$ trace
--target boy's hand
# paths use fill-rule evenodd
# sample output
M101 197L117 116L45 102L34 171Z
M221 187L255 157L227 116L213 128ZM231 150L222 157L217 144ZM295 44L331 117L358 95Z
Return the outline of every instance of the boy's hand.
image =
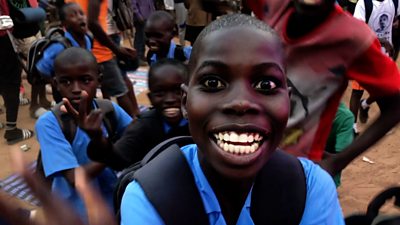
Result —
M82 91L81 98L79 105L79 112L74 108L67 98L63 98L63 103L67 112L74 118L77 123L79 127L87 133L91 139L102 139L102 128L101 128L103 117L101 109L94 109L88 114L86 109L90 109L88 102L88 95L86 91Z
M135 49L124 47L120 47L119 46L118 51L116 54L119 59L124 60L132 61L136 59L137 55L137 53Z
M85 225L85 224L71 206L66 202L55 195L48 192L48 189L42 179L27 169L28 168L22 157L21 152L17 146L16 148L11 150L12 161L17 170L21 175L26 183L30 188L35 196L39 199L42 205L45 221L37 221L22 217L13 201L10 201L10 197L3 194L0 195L0 216L8 221L11 225L43 225L47 224L56 225ZM89 183L87 177L82 169L78 168L75 176L77 189L84 201L85 205L88 210L88 225L117 225L116 221L112 215L98 191Z

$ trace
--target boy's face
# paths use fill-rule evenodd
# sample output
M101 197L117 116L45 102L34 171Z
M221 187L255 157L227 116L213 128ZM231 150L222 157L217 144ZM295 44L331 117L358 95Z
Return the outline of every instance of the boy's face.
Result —
M201 41L195 63L191 69L191 77L188 88L187 95L183 95L183 108L187 113L189 121L190 132L199 148L199 159L203 168L211 167L213 171L217 171L220 175L234 179L253 178L268 160L270 155L277 147L280 141L287 122L289 111L289 97L284 70L283 52L278 44L277 38L268 33L250 28L242 27L238 28L229 28L212 32Z
M160 67L153 71L153 76L151 82L150 92L148 95L152 105L160 112L161 112L164 118L169 124L174 125L178 124L182 120L181 105L181 84L185 82L182 76L182 71L174 66L170 65L166 65Z
M171 41L173 37L173 29L170 24L167 21L160 19L156 20L148 20L146 23L144 31L145 31L146 39L146 44L152 52L168 51L169 46Z
M67 30L77 33L86 34L87 30L87 20L86 16L81 8L78 4L73 4L64 9L65 11L65 21L63 21L63 25L65 26Z
M79 109L79 105L82 91L86 91L88 94L88 102L90 103L95 96L96 92L99 82L99 72L97 67L87 61L83 60L79 63L73 64L66 63L62 65L58 65L58 67L56 70L56 80L57 88L61 95L69 100L75 109Z

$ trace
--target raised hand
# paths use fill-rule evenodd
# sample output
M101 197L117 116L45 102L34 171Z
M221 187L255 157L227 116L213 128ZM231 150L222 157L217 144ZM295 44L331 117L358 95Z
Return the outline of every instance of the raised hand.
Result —
M21 216L14 203L5 193L0 193L0 217L8 222L12 225L48 225L46 224L56 225L117 225L116 221L99 192L88 182L88 178L83 169L80 168L76 169L75 178L76 187L83 200L88 211L88 224L82 221L78 215L70 205L56 195L48 192L48 188L42 179L27 169L26 163L23 161L22 154L18 147L14 147L11 151L14 166L21 175L34 194L42 203L44 218L45 221L37 221L22 217Z
M102 138L102 130L101 126L103 117L101 109L97 109L91 110L88 114L88 110L91 109L90 104L93 104L90 102L88 102L88 95L86 91L82 91L79 106L79 112L74 108L68 99L63 98L64 107L60 109L67 112L74 118L77 123L79 127L87 133L91 139L96 139Z

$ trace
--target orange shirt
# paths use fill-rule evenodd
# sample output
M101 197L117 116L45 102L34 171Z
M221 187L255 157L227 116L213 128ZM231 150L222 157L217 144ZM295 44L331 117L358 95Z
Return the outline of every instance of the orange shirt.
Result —
M110 60L113 58L113 54L111 50L105 46L101 45L95 38L94 41L92 51L97 60L98 64L99 63ZM107 21L108 5L108 1L106 0L102 0L101 2L99 18L98 19L101 26L104 31L108 30L107 29ZM88 10L89 0L67 0L64 2L75 2L81 6L86 15L88 15Z

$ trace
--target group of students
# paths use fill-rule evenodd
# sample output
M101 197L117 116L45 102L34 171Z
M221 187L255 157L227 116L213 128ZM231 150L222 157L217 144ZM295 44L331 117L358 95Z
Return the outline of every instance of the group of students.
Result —
M293 213L292 224L345 224L333 180L329 175L335 175L378 140L400 120L400 77L396 64L382 52L378 39L366 25L346 13L332 0L317 1L283 0L277 1L246 1L248 5L259 19L241 14L233 14L220 17L204 29L197 38L192 48L179 49L188 66L170 58L177 58L176 47L172 41L172 20L168 13L156 12L147 20L145 28L150 52L149 96L153 108L132 118L116 104L112 104L114 129L108 129L105 113L95 98L96 89L101 79L98 61L91 53L83 48L72 47L63 51L54 58L55 85L63 98L58 107L62 115L68 115L70 124L75 125L73 138L68 140L58 116L51 112L45 114L36 122L36 132L40 144L45 175L52 179L52 188L63 197L69 200L84 220L100 222L93 211L106 204L112 208L112 192L117 178L114 170L121 170L139 161L157 144L171 137L191 135L194 143L183 147L176 152L185 158L176 164L164 164L160 155L136 172L140 174L156 168L162 174L182 166L189 171L189 178L185 181L196 190L188 196L195 202L199 200L201 207L196 211L187 211L192 218L204 218L210 224L287 224L288 213ZM342 95L349 79L357 80L377 101L382 113L366 131L340 153L322 159L329 134ZM180 187L174 183L159 183L157 176L148 183L137 176L126 188L121 205L121 224L170 224L169 217L165 217L165 208L184 205L185 201L179 198ZM80 195L75 170L82 170L102 194L107 203L87 199L85 195ZM158 205L151 196L155 190L161 199L171 199L170 193L156 190L168 189L179 194L165 205ZM268 203L259 200L265 198L264 188L272 189L274 197L267 195ZM188 217L176 210L175 222ZM209 0L203 3L215 6L222 2ZM294 212L290 204L299 204L299 210ZM82 28L82 22L78 22L76 28ZM171 156L171 150L162 155ZM304 190L295 194L295 189ZM319 162L319 166L310 160Z

